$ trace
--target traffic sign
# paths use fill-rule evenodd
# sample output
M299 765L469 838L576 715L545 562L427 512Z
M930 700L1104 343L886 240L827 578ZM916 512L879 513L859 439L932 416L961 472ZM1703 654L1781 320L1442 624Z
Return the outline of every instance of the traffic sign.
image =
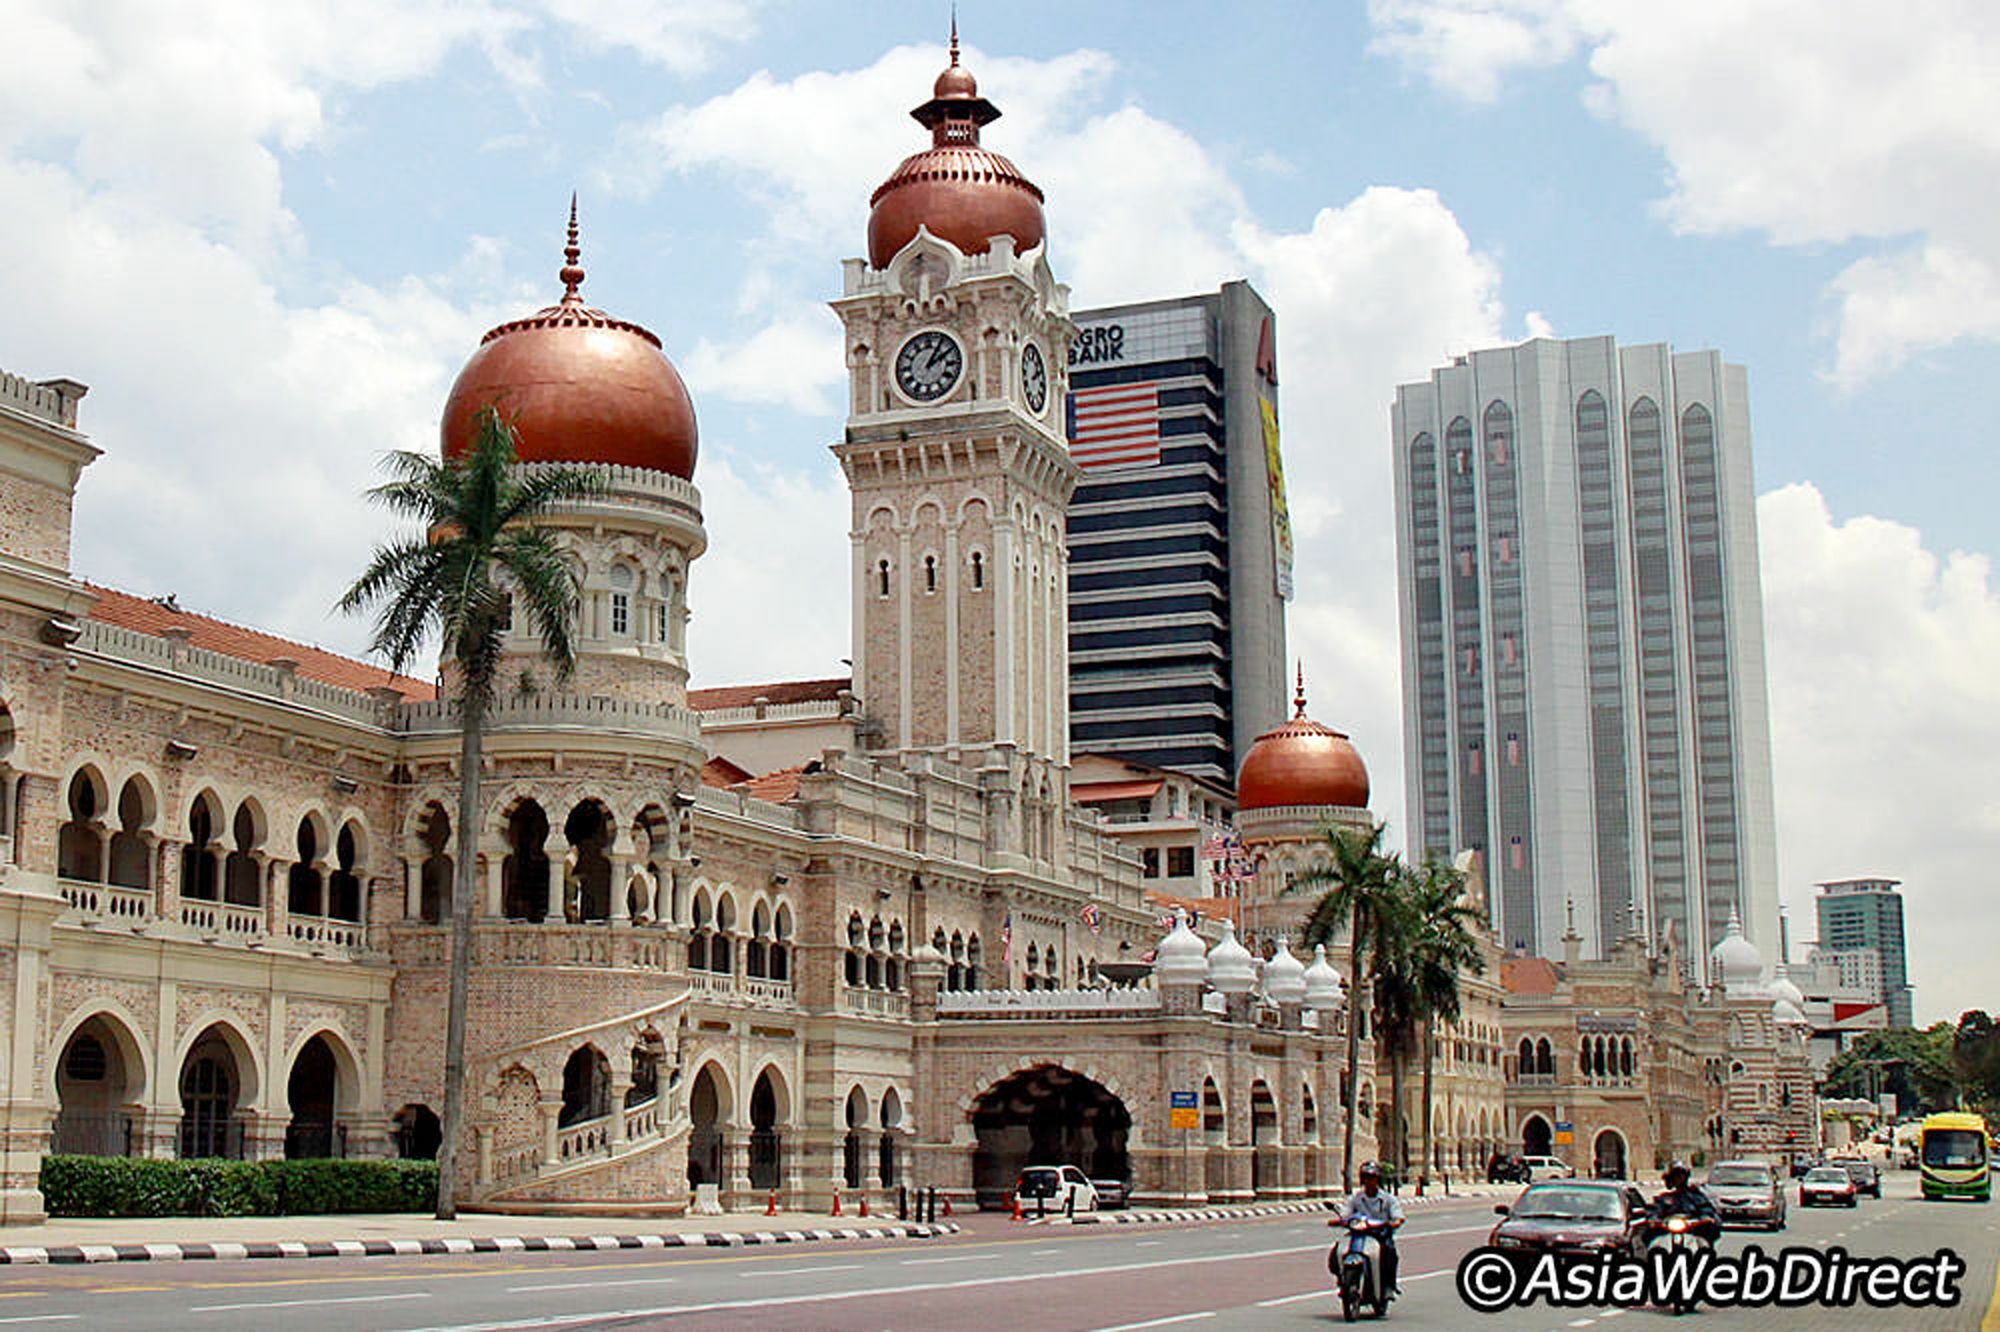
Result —
M1198 1105L1197 1097L1194 1092L1176 1091L1170 1093L1170 1107L1174 1109L1195 1109Z
M1170 1095L1170 1130L1195 1130L1201 1128L1200 1113L1196 1093L1185 1091L1172 1091Z

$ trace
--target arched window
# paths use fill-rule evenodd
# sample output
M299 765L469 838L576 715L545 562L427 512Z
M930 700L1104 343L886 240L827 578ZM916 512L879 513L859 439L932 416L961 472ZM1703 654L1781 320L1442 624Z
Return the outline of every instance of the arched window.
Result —
M926 554L924 560L925 590L927 594L935 593L937 589L937 573L935 556Z
M688 966L691 971L707 971L709 966L709 941L712 934L712 921L711 906L707 891L703 889L696 892L692 910L692 925L689 943Z
M610 634L616 637L628 637L631 633L631 606L635 577L631 568L623 564L615 564L610 571Z
M966 946L966 967L964 975L964 988L969 991L975 991L981 988L979 974L982 956L980 939L976 933L969 936Z
M288 870L288 909L291 913L306 916L321 916L325 914L323 899L324 884L318 864L323 848L319 845L317 832L310 819L301 819L296 836L296 861Z
M864 926L859 914L851 914L847 927L847 951L845 955L845 979L848 986L859 987L863 982L862 950L865 942Z
M256 815L249 802L239 804L232 825L233 847L225 863L224 890L226 901L235 905L256 906L262 905L262 868L254 853L260 848L261 836Z
M1552 1047L1547 1038L1541 1038L1536 1044L1536 1071L1541 1074L1553 1075L1553 1062Z
M103 801L90 774L80 771L71 780L67 796L69 818L60 828L58 842L58 875L63 878L89 882L104 882L105 876L103 831L100 819L103 813Z
M769 953L769 978L776 981L789 981L789 959L793 926L789 905L781 901L774 916L774 931Z
M418 834L425 850L420 868L419 919L424 924L439 924L444 920L453 894L454 874L452 859L447 853L450 835L449 817L442 806L434 803L426 813Z
M887 598L890 594L890 565L888 559L880 559L877 566L878 586L878 597Z
M1026 954L1026 968L1025 989L1033 990L1039 987L1038 974L1040 962L1040 951L1036 944L1031 943Z
M770 923L769 907L764 902L758 902L753 909L751 938L746 942L745 957L745 975L751 978L762 979L767 978Z
M982 552L974 551L970 557L972 586L974 590L983 590L985 586L985 561Z
M188 825L189 839L182 854L181 894L183 898L202 901L215 901L218 895L217 863L213 849L216 830L215 814L206 795L197 798L190 809Z
M342 827L335 844L335 867L328 879L328 896L327 914L335 919L358 923L362 918L363 897L358 862L358 843L353 823Z
M145 831L152 818L150 802L146 789L135 776L127 780L121 790L117 806L118 830L111 838L109 861L109 881L115 885L142 890L151 888L150 849Z

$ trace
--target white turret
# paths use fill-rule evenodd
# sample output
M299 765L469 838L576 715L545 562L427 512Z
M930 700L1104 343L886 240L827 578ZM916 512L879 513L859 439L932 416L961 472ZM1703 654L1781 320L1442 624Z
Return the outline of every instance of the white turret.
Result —
M1207 978L1208 964L1206 951L1200 939L1189 926L1184 910L1175 909L1173 927L1158 945L1154 962L1154 975L1157 985L1201 986Z
M1233 923L1225 918L1222 925L1222 937L1208 953L1206 961L1208 983L1217 992L1226 995L1240 995L1249 993L1256 981L1256 963L1249 951L1237 940Z
M1303 1004L1307 993L1306 968L1289 950L1288 941L1281 936L1274 953L1265 963L1263 971L1263 991L1271 1002L1282 1006Z
M1743 934L1739 917L1732 908L1723 939L1712 949L1711 958L1714 978L1722 984L1726 994L1736 997L1749 997L1759 993L1763 966L1759 951Z
M1327 960L1325 944L1314 946L1314 960L1304 971L1305 992L1304 1001L1307 1007L1323 1013L1332 1012L1339 1008L1342 996L1342 980L1339 973Z

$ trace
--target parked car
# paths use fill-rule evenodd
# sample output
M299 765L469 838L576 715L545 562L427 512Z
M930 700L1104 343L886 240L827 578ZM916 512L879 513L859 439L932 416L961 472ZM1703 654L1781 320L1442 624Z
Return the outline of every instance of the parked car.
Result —
M1761 1225L1775 1231L1785 1228L1787 1213L1785 1190L1774 1168L1767 1163L1752 1161L1724 1161L1712 1168L1707 1176L1706 1191L1724 1223Z
M1509 1206L1496 1206L1495 1211L1503 1218L1490 1233L1488 1243L1498 1249L1531 1253L1554 1251L1574 1253L1607 1251L1637 1256L1642 1246L1638 1225L1649 1207L1643 1194L1628 1184L1568 1180L1533 1183Z
M1576 1171L1574 1167L1560 1159L1548 1156L1528 1156L1523 1159L1528 1170L1530 1183L1554 1179L1570 1179L1575 1177Z
M1125 1209L1128 1204L1128 1182L1122 1179L1108 1178L1099 1178L1089 1181L1097 1193L1098 1207L1105 1209Z
M1495 1154L1489 1158L1487 1169L1487 1183L1531 1183L1531 1177L1525 1158L1518 1154Z
M1873 1198L1880 1199L1883 1194L1879 1172L1872 1162L1861 1159L1845 1159L1838 1162L1839 1166L1846 1171L1853 1182L1858 1194L1864 1193Z
M1036 1213L1081 1213L1098 1211L1100 1205L1097 1190L1081 1170L1072 1165L1056 1166L1027 1166L1020 1172L1014 1193L1024 1211Z
M1857 1191L1850 1175L1843 1167L1822 1165L1809 1170L1800 1182L1799 1206L1831 1205L1853 1207L1858 1205Z

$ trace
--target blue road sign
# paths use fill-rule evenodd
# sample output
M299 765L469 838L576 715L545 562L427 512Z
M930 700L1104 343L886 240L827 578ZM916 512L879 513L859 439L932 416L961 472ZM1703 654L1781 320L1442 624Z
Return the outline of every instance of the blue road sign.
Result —
M1194 1092L1170 1091L1170 1109L1194 1109L1198 1108L1197 1096Z

